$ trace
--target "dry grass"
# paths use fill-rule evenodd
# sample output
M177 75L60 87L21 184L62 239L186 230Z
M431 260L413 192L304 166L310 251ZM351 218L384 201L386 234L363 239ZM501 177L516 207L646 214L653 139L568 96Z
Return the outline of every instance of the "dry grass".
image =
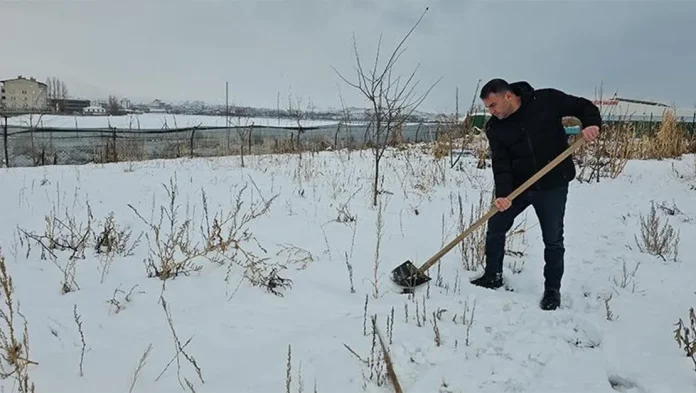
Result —
M131 241L132 231L128 228L122 228L116 221L112 211L103 222L95 221L89 201L85 201L83 206L77 199L77 188L72 203L72 210L67 208L68 204L62 199L59 185L56 186L56 198L50 211L44 218L45 226L42 232L30 231L18 227L20 245L26 246L26 254L28 258L32 251L32 245L36 245L40 251L40 258L44 260L48 259L60 270L63 275L59 293L65 294L80 290L77 278L77 262L86 259L88 250L93 250L99 259L102 283L109 271L112 262L116 256L126 257L133 255L133 250L138 246L140 237ZM83 208L83 220L75 212ZM94 228L101 228L97 233Z
M659 129L654 137L648 136L642 138L639 147L637 159L659 159L676 158L688 152L690 141L687 135L685 127L679 124L673 111L667 109L663 115L663 120Z
M133 376L129 390L129 393L132 393L139 376L147 360L152 349L152 344L149 344L141 357L135 370Z
M689 325L685 325L685 324L681 317L675 325L676 327L674 331L674 338L680 349L684 349L685 356L691 359L694 365L694 369L696 372L696 314L692 306L689 310Z
M487 224L485 223L468 236L460 243L460 252L464 269L472 272L485 263L485 241ZM490 207L490 204L485 197L485 192L481 191L476 206L472 205L470 209L469 219L465 226L464 215L464 209L461 196L458 196L459 214L459 233L463 232L482 216L483 216Z
M586 144L574 155L579 167L578 180L585 182L598 181L603 177L615 179L622 173L629 160L651 160L674 159L678 158L685 154L696 152L696 135L689 135L684 123L679 122L673 109L666 109L663 114L663 120L655 131L637 129L636 122L626 119L619 122L604 126L600 135L594 143Z
M386 359L389 355L384 344L384 340L377 328L377 314L371 316L371 323L372 329L370 353L368 357L362 357L351 347L344 343L344 347L362 363L368 370L369 374L362 370L363 383L362 387L365 391L367 388L367 384L371 382L375 384L379 387L386 385L387 381L394 383L395 380L398 385L398 380L396 380L391 363L391 358ZM382 351L379 350L381 347Z
M156 379L157 380L161 377L174 360L176 360L177 370L177 378L182 389L186 389L183 382L181 380L181 362L180 355L184 355L184 359L188 361L195 371L198 378L203 385L205 382L203 378L201 369L194 357L187 353L184 349L193 340L193 335L182 345L176 332L170 310L164 297L161 294L160 299L160 303L165 313L169 327L170 327L175 348L175 354L173 360L168 363ZM184 377L186 385L192 393L195 393L193 384L188 378Z
M62 207L61 201L57 200L49 214L45 216L45 228L43 233L30 232L21 228L17 228L21 235L20 242L27 247L26 256L30 255L32 248L32 244L37 244L41 252L41 260L50 259L63 275L60 292L64 294L80 290L76 277L76 266L77 260L85 259L85 252L88 248L93 237L93 217L90 205L86 203L85 216L85 222L80 222L74 212L70 212L66 207L63 217L59 215ZM60 256L65 251L68 255L65 261L62 265Z
M651 207L648 216L640 215L641 226L640 227L640 239L635 235L635 239L640 251L648 253L652 255L658 256L664 260L670 259L676 261L679 254L679 231L674 229L667 221L663 222L658 215L654 202L651 202Z
M582 182L588 182L594 180L599 183L600 178L605 177L616 179L623 171L629 159L633 156L638 144L634 136L636 132L633 124L627 122L609 126L604 128L595 142L590 144L584 144L575 155L578 162L579 169L577 179Z
M19 309L19 302L14 299L14 287L12 279L7 270L7 264L0 250L0 288L4 302L0 311L0 357L0 379L4 380L10 378L14 379L19 393L34 393L35 387L29 376L29 366L39 364L31 360L29 350L29 339L26 319ZM18 333L17 326L17 315L24 320L23 330Z
M383 200L378 200L376 220L376 235L375 254L373 268L373 276L371 282L373 289L373 298L380 298L379 285L381 256L380 258L381 245L384 234L384 209L385 209Z
M169 203L160 207L160 216L158 221L148 221L132 205L128 205L151 230L145 235L150 245L150 252L145 261L148 276L160 278L163 282L182 275L188 275L199 271L204 267L198 262L205 260L221 265L227 264L227 282L234 267L241 267L245 278L253 285L263 287L275 295L282 296L280 290L291 287L292 282L279 276L277 272L287 266L282 264L269 262L269 258L260 256L267 253L249 228L250 224L266 214L277 196L267 199L261 196L261 202L251 203L248 209L244 210L243 194L249 188L246 184L240 188L230 211L216 213L211 220L205 191L201 190L201 203L203 210L200 225L201 231L197 240L192 228L196 225L196 216L191 214L181 218L180 209L178 202L179 191L175 179L170 179L169 186L165 185ZM288 263L305 263L313 258L304 256L298 260L288 257Z
M101 282L103 283L106 275L109 273L112 262L116 256L124 256L122 257L132 256L134 249L139 245L143 232L135 240L131 242L132 231L127 228L121 228L115 219L114 213L110 212L104 222L100 225L101 229L99 233L94 236L94 249L99 257L101 276Z

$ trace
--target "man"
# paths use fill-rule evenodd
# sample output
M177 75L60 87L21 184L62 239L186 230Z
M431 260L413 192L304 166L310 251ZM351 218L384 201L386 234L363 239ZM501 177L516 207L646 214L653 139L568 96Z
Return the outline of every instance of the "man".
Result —
M500 211L488 220L485 248L486 263L484 276L472 281L474 285L494 289L504 286L502 278L505 238L516 217L531 205L534 209L540 224L544 246L544 293L539 306L544 310L553 310L559 307L561 302L560 291L564 267L564 217L569 183L577 176L571 156L565 159L511 202L507 197L511 192L569 147L562 121L563 117L572 116L582 121L582 136L591 141L597 137L602 123L599 109L587 99L570 95L558 90L549 88L535 90L530 84L524 81L508 84L504 79L493 79L484 85L480 94L481 99L492 116L486 123L485 130L490 146L495 187L494 205Z

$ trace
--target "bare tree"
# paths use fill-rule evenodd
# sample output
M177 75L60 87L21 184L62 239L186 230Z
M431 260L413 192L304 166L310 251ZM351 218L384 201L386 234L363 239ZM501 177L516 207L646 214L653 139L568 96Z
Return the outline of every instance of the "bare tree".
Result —
M252 138L252 133L254 126L254 122L249 123L249 119L247 117L242 125L242 117L238 116L236 128L240 141L241 166L245 168L244 157L245 152L244 148L245 144L248 144L248 154L252 153L251 152Z
M48 77L46 82L47 88L48 100L67 99L68 97L68 90L66 84L61 80L55 77Z
M308 119L308 118L314 111L314 105L309 101L305 110L301 109L302 103L302 98L297 96L293 98L293 94L288 94L288 104L287 115L297 123L297 128L296 147L300 155L302 154L301 136L305 131L302 122Z
M403 46L405 42L422 20L428 10L427 6L425 11L392 52L385 65L380 70L378 65L380 54L382 35L380 34L373 70L368 71L364 69L358 53L355 33L353 37L357 76L357 82L350 82L334 69L341 79L351 86L357 89L367 100L370 106L369 115L369 141L374 157L373 206L377 206L377 200L380 193L379 187L380 163L391 136L395 132L399 132L407 120L424 100L441 78L432 85L422 95L416 95L415 90L418 82L414 80L418 65L405 81L399 76L392 75L395 64L404 51Z
M45 155L47 147L50 148L42 137L40 146L37 147L37 142L35 133L36 129L41 128L43 117L46 112L45 102L47 98L46 94L40 91L32 96L31 103L24 110L27 116L26 120L22 120L20 123L28 128L30 139L30 154L34 165L36 166L45 164ZM49 139L49 144L51 143Z
M117 97L113 95L109 95L108 100L107 106L107 110L108 114L113 115L118 115L120 114L122 109L118 99Z
M334 148L339 150L338 136L345 122L346 136L346 146L350 152L351 146L351 121L350 110L346 106L341 91L340 86L336 86L338 87L339 98L341 103L342 111L341 119L338 124L334 137Z

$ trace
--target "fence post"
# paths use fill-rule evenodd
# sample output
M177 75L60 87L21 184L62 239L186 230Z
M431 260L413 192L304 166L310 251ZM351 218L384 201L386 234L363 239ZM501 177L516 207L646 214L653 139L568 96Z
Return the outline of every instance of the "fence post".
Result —
M190 140L190 157L193 157L194 155L194 138L196 130L196 127L193 127L192 130Z
M4 144L5 164L8 169L10 166L8 150L8 119L6 115L4 117L4 128L3 126L4 131L3 134Z
M118 162L117 144L116 137L117 137L116 130L114 130L112 134L113 155L113 162Z

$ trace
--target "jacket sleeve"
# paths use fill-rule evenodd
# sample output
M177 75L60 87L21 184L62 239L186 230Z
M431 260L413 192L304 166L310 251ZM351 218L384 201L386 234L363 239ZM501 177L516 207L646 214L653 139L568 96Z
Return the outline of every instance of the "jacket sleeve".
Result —
M601 128L602 124L602 120L599 108L588 99L571 95L556 89L548 89L552 99L559 107L562 116L570 116L575 117L580 120L583 128L590 126L597 126Z
M512 170L511 159L505 146L500 143L492 134L489 128L488 124L486 124L485 130L491 151L492 169L494 177L495 189L495 198L501 198L506 197L513 191Z

